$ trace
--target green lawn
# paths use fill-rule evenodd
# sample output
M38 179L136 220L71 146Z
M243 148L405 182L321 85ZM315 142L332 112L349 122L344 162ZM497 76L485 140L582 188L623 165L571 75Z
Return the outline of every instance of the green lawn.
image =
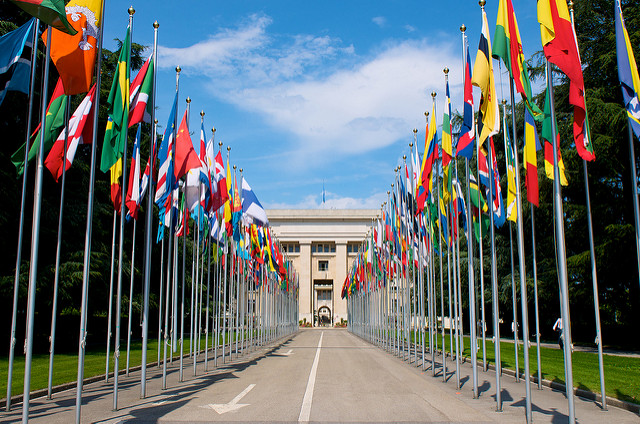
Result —
M615 356L605 354L603 359L605 378L605 389L608 396L629 402L640 404L640 358ZM597 353L574 351L572 357L574 386L586 390L596 393L600 393L599 367ZM540 347L542 378L547 380L564 383L564 363L563 354L560 349ZM515 351L513 343L503 343L500 346L502 368L515 370ZM529 352L531 376L537 376L537 361L535 344L533 342ZM486 340L486 354L488 363L495 364L494 346L490 338ZM519 363L520 373L524 373L524 353L522 344L520 345L519 354ZM463 356L471 358L470 339L466 336ZM478 364L482 367L482 346L481 339L479 339ZM449 341L449 333L446 332L446 350L450 352ZM441 348L441 334L438 334L438 347ZM428 333L425 333L426 342L428 346Z
M53 386L59 385L68 382L75 382L77 378L77 354L56 353L54 359ZM47 385L49 362L49 354L33 354L31 380L31 391L45 389ZM92 349L85 352L84 378L88 378L105 373L106 357L106 346L98 350ZM16 349L12 385L12 396L23 393L24 368L25 360L19 349ZM8 357L4 356L0 358L0 399L4 399L6 395L8 372ZM140 366L142 357L142 341L136 341L131 343L130 367ZM149 340L147 358L149 363L156 362L158 345L157 339ZM126 340L121 344L120 363L120 369L123 370L126 366ZM111 348L110 372L113 372L114 363L113 356L113 344ZM185 354L189 354L189 341L186 337L184 349ZM200 345L203 350L205 343L203 334ZM233 341L233 334L229 334L227 339ZM178 352L174 354L174 358L179 358L179 345ZM211 347L212 340L210 335L208 343ZM172 354L169 346L167 355ZM161 361L164 353L161 349ZM223 338L221 334L220 339L221 344Z

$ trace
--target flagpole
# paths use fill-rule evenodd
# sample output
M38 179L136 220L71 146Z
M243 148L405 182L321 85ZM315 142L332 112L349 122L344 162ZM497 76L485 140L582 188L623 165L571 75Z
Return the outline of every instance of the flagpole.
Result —
M50 339L49 363L47 393L47 399L52 399L52 394L53 366L55 347L55 340L58 296L59 274L61 250L61 244L63 217L65 187L66 177L66 160L69 136L69 116L71 104L71 97L67 95L65 111L65 117L64 140L62 164L62 176L60 198L59 216L58 227L54 284L53 292L52 311Z
M565 241L564 233L563 210L560 182L560 173L558 165L558 143L553 142L554 166L554 206L556 241L558 259L558 274L560 286L561 299L562 335L564 339L564 355L566 380L565 385L568 402L569 423L575 423L575 412L573 388L573 377L571 343L571 326L569 317L568 282ZM552 78L551 63L547 61L546 66L548 78L547 85L548 85L551 114L552 134L556 133L555 109Z
M515 381L519 382L520 377L519 366L519 357L518 353L519 349L518 342L517 296L515 286L515 275L513 248L513 241L511 220L509 217L510 214L507 209L507 223L509 226L509 245L511 272L512 311L512 328L514 344L515 372ZM503 111L503 117L502 121L503 129L503 138L505 153L505 159L507 174L509 169L510 164L508 154L510 147L507 142L508 133L508 128L506 122L506 105L507 101L504 98L501 103ZM519 217L518 212L519 212L516 208L516 220ZM515 138L516 134L514 129L513 136ZM513 94L512 89L510 94Z
M113 397L113 410L118 410L119 371L120 343L121 313L122 272L124 236L124 232L126 209L125 198L126 190L125 185L128 180L127 175L127 150L128 140L125 140L122 159L122 181L120 213L118 273L116 291L116 318L114 346L114 374ZM130 37L132 37L134 8L130 7L128 10L129 16ZM131 54L131 50L129 50L129 59ZM129 76L127 74L127 81Z
M227 233L226 238L223 242L223 253L224 257L223 270L224 277L223 288L223 301L222 308L223 331L222 350L222 362L225 363L226 361L225 356L227 336L227 321L226 317L227 309L227 281L229 272L228 267L228 262L230 262L228 256L229 250L229 238ZM227 145L227 165L228 167L231 147ZM222 147L222 141L218 144ZM224 221L224 214L223 216L223 223ZM227 201L231 201L230 199Z
M162 316L163 318L162 310L164 299L163 300L164 276L162 271L164 268L164 234L161 242L159 275L160 279L159 284L158 318L157 351L157 367L161 368L162 328ZM158 119L154 119L154 132L157 132ZM162 227L165 223L159 220L158 225ZM153 187L151 183L153 180L151 177L150 181L150 191ZM154 173L150 173L150 176L153 177ZM152 210L153 207L147 208ZM150 193L154 193L153 189ZM145 382L142 386L146 386ZM147 223L149 218L147 216ZM146 372L146 365L145 370Z
M133 221L132 241L131 260L130 279L130 283L128 316L127 346L126 361L125 375L129 376L130 352L131 335L132 331L131 327L132 303L134 282L135 270L134 266L135 264L135 256L136 234L137 221L135 218ZM131 171L132 172L136 171L133 168Z
M96 93L93 120L94 125L92 139L89 183L87 207L87 221L85 235L85 243L83 267L83 274L79 336L78 361L76 392L76 399L75 422L79 424L81 420L81 412L84 366L87 313L90 267L91 241L93 218L95 175L96 150L98 132L97 127L98 123L100 94L101 80L102 47L104 20L105 1L102 0L100 33L98 41L96 73Z
M470 176L469 159L465 158L465 176L466 190L467 212L467 249L469 300L470 324L470 345L472 360L473 398L478 398L477 346L476 321L476 296L473 247L473 220L471 212L470 183ZM467 44L466 33L466 27L463 23L460 28L462 39L462 65L464 70L466 67L466 48ZM465 78L464 74L462 80L464 87Z
M532 204L531 207L532 243L533 267L534 291L535 320L536 326L536 342L537 364L537 381L538 389L542 391L542 373L541 368L540 345L539 315L538 300L537 273L536 248L535 231L535 210Z
M112 313L113 291L114 275L115 257L116 237L117 211L114 207L113 217L112 234L111 254L110 271L109 298L108 301L107 332L107 345L105 373L105 382L108 382L109 377L110 357L110 344L112 332Z
M13 297L12 316L10 346L7 384L6 411L9 412L11 407L11 395L14 359L16 339L15 338L17 319L17 313L18 295L20 279L20 272L22 253L22 248L24 221L24 212L26 200L28 164L29 144L32 123L33 103L35 91L35 78L38 42L38 32L40 22L37 18L34 23L35 28L32 40L32 49L30 79L29 102L27 116L27 123L25 139L25 152L23 170L22 188L17 249Z
M153 24L154 32L153 57L154 63L151 120L153 122L149 148L150 154L149 165L150 163L150 171L148 183L148 191L145 231L145 246L143 298L142 348L141 379L141 392L140 396L142 399L146 398L146 382L147 360L148 332L149 316L149 302L151 271L151 264L153 209L153 202L155 166L155 149L157 138L157 119L155 119L156 90L157 70L157 57L158 31L159 25L156 20ZM158 327L158 365L160 364L160 337L162 306L162 284L160 284L159 294L160 296L160 301L158 305L159 314ZM159 269L162 270L162 263Z
M52 27L49 27L45 57L44 74L41 101L41 122L43 125L40 134L40 142L38 148L34 193L34 202L32 224L32 233L29 276L28 290L27 319L25 349L25 365L23 395L23 400L22 419L23 423L28 422L29 416L29 409L32 359L33 347L35 304L38 257L38 252L40 232L40 224L42 193L42 188L44 152L44 143L45 135L44 126L46 119L48 92L49 62L51 43L51 37Z
M184 297L185 286L186 253L186 244L188 221L187 215L186 194L186 183L183 182L182 187L182 199L183 203L182 222L182 258L181 281L181 301L180 324L180 336L179 340L180 348L179 371L179 381L184 382L183 374L184 332L184 316L185 312ZM186 117L187 129L189 125L190 107L191 100L190 97L187 97L186 102ZM176 136L174 145L177 147L177 136Z
M205 324L205 348L204 369L205 373L208 372L208 353L209 347L208 343L209 327L209 310L210 300L209 293L210 289L211 257L211 251L212 247L211 235L208 229L206 238L208 242L207 253L207 278L206 301Z

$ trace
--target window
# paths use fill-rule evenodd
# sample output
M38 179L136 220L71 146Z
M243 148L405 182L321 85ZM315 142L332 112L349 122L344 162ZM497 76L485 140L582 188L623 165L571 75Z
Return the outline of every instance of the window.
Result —
M335 244L331 243L316 243L312 245L312 253L335 253L336 249Z
M283 251L289 253L298 253L300 252L300 248L299 244L295 243L283 243Z
M347 246L347 253L351 253L355 254L358 253L359 245L354 243L349 243Z
M317 293L317 297L318 301L331 301L331 290L318 290Z
M321 271L328 271L328 261L326 260L321 260L319 261L318 262L318 270Z

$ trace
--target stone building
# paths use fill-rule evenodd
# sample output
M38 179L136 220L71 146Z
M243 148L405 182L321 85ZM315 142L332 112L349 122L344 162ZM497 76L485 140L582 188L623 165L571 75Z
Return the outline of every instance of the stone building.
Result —
M299 318L315 325L331 325L347 319L346 299L341 299L341 290L348 271L360 247L371 228L373 219L380 214L380 210L333 210L328 209L306 210L273 210L267 210L270 228L281 243L286 254L292 261L300 276L299 307Z

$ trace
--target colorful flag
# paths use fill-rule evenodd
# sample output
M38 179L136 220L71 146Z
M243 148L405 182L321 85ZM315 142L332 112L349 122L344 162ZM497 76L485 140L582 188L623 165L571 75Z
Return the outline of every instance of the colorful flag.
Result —
M544 53L548 61L559 67L562 72L566 74L570 81L569 94L569 103L574 106L574 120L573 129L575 146L580 157L587 161L595 160L592 143L589 137L588 122L586 118L586 107L584 95L584 83L581 63L576 40L567 5L566 0L537 0L537 14L540 25L541 37Z
M96 86L94 85L74 112L69 121L69 136L66 155L66 159L63 159L64 155L64 147L66 136L65 129L62 130L44 162L44 164L51 173L55 180L58 181L62 174L63 162L65 163L65 170L69 169L73 162L78 145L92 142L93 128L93 107L95 99Z
M527 108L536 119L542 120L542 112L535 103L531 103L532 95L528 69L525 59L515 14L511 0L500 0L498 11L497 22L492 49L494 58L502 59L512 78L517 92L521 94Z
M494 225L497 227L501 227L506 220L505 216L503 199L501 193L500 178L498 170L494 144L492 136L490 137L493 177L490 182L490 175L487 158L487 153L484 147L479 150L479 178L481 183L486 187L485 191L488 198L489 192L489 184L493 184L493 192L492 207L494 218Z
M122 190L120 182L120 178L122 177L122 164L123 162L122 157L119 157L109 171L110 173L110 184L111 200L113 204L115 212L119 212L121 210Z
M424 198L428 197L431 186L430 180L432 175L433 165L438 156L437 133L437 121L435 111L435 101L432 106L431 121L426 129L425 148L421 169L421 185L425 191Z
M174 174L177 181L179 179L183 176L191 169L197 168L201 166L201 163L194 149L187 124L187 112L186 110L176 135L175 158Z
M130 29L128 26L126 35L119 54L118 65L114 74L113 81L109 96L107 102L109 111L108 115L102 152L100 169L104 172L108 171L118 159L122 157L127 143L127 136L130 95L129 97L130 51Z
M178 98L176 93L172 107L158 152L158 159L160 163L158 174L158 180L155 198L155 203L159 206L164 205L165 201L173 189L174 184L173 143L175 128L175 114L177 106L177 102Z
M63 0L10 0L16 5L32 16L39 18L43 22L59 30L72 34L76 34L76 31L68 21L65 12L65 5Z
M630 39L625 24L621 9L620 0L615 0L615 21L618 74L622 89L623 99L627 113L630 125L637 138L640 138L640 79L637 66Z
M227 185L226 181L224 165L220 151L219 150L215 158L215 174L214 179L215 193L212 197L212 203L211 210L217 210L227 202L229 198L229 193L227 189ZM214 147L211 147L212 152Z
M506 211L507 219L513 222L517 222L517 193L515 175L515 161L513 149L513 145L510 139L508 129L504 128L506 140L506 152L507 174L507 202Z
M478 142L481 147L488 137L497 134L500 129L500 118L498 100L495 87L495 83L493 71L491 46L487 18L483 7L482 12L483 25L478 50L473 70L473 76L472 83L481 89L482 94L480 104L478 123L480 133Z
M544 149L545 171L547 177L552 180L554 179L553 145L551 144L551 140L555 138L557 145L558 163L561 185L566 186L568 185L568 181L565 175L565 168L560 147L560 137L556 128L556 131L555 137L552 135L551 116L551 110L548 90L547 89L544 108L544 119L542 125L542 132L541 134L544 141Z
M18 91L28 95L31 70L31 61L34 31L36 30L35 19L32 19L17 29L6 34L0 37L0 105L8 91Z
M45 118L43 151L46 153L50 150L54 142L64 127L65 123L65 115L67 99L63 89L62 80L59 78L49 102ZM41 139L41 123L34 132L35 136L32 135L32 143L28 155L28 160L31 161L36 157L39 147ZM12 155L11 159L17 170L19 176L22 174L24 167L24 151L26 144L24 144Z
M458 156L464 157L470 160L473 156L475 136L474 112L473 107L473 95L469 49L467 45L464 85L464 101L463 120L461 134L458 140L456 148Z
M98 44L101 22L102 0L72 0L66 6L66 15L77 33L72 35L56 30L51 33L51 57L63 81L65 94L78 94L87 92L91 86L94 72L94 66L98 51ZM47 31L41 36L46 45Z
M470 191L471 209L473 220L474 231L476 239L476 241L480 241L480 229L482 229L482 235L487 234L489 230L490 220L487 214L488 210L488 207L484 197L479 189L477 182L473 173L470 173L470 180L469 187ZM482 221L482 228L480 228L481 223ZM481 209L482 213L479 213Z
M442 157L443 185L443 199L445 204L449 203L451 199L452 187L452 178L453 168L450 164L453 156L452 143L452 139L451 135L452 131L450 119L451 113L451 109L449 89L448 79L446 82L445 97L445 103L443 119L442 144Z
M140 172L141 174L140 152L141 125L138 124L138 127L132 153L131 164L129 176L128 187L126 197L126 205L130 215L133 219L137 220L138 211L141 198L140 191Z
M130 101L129 122L128 127L130 128L134 125L144 122L151 123L152 104L149 100L152 98L154 65L153 55L151 55L141 68L131 84L130 91Z
M224 205L224 212L223 219L224 217L226 231L229 236L233 235L232 209L233 198L232 185L232 181L230 171L229 160L227 156L226 172L226 176L225 181L226 185L225 189L228 194L228 198Z
M248 217L251 221L263 226L268 225L268 218L264 209L244 177L242 179L242 209L244 216Z
M540 141L539 141L534 119L527 108L525 108L525 127L524 132L525 144L523 152L523 161L526 173L525 185L527 192L527 199L529 202L537 207L539 206L539 190L538 183L537 160L537 151L541 149Z

